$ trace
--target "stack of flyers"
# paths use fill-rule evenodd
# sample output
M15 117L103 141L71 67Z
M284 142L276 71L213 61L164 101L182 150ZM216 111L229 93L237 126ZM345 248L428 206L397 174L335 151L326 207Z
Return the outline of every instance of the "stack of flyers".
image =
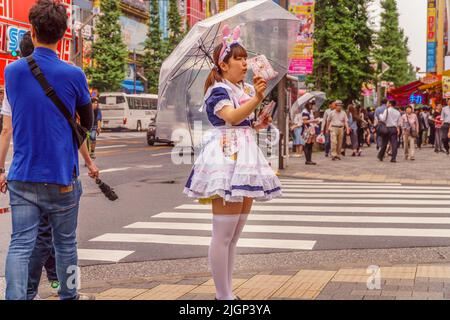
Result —
M263 121L269 116L271 117L273 112L276 105L277 104L273 101L270 102L270 103L263 108L259 114L257 119L255 123L255 126L261 125Z
M251 67L253 72L256 76L260 76L267 81L271 80L277 77L279 73L275 71L269 62L265 55L259 55L247 60L247 61L250 66Z

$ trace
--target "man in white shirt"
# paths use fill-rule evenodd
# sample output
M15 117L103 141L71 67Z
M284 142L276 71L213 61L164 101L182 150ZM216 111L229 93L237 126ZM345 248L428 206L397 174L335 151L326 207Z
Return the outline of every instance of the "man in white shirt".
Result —
M336 101L333 101L330 105L328 109L325 110L321 126L321 133L325 135L325 156L328 157L330 153L331 149L331 143L330 132L327 130L328 124L327 124L330 113L336 108Z
M396 160L398 148L398 137L400 133L399 129L401 116L400 112L395 108L396 102L392 100L388 102L388 107L379 118L380 121L385 123L387 127L388 131L387 135L381 137L382 141L381 149L377 156L380 161L383 161L389 141L391 143L392 153L391 163L397 162Z
M444 107L441 113L441 119L443 123L442 127L441 128L441 134L444 147L446 151L446 154L449 155L450 153L449 147L450 129L450 99L447 99L447 106Z

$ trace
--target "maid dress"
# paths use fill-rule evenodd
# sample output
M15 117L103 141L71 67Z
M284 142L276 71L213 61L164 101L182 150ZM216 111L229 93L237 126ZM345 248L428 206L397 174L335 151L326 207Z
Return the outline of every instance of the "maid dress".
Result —
M251 124L252 118L248 118L238 125L234 126L229 125L216 114L226 106L232 106L238 108L256 94L253 86L248 84L236 85L228 81L216 82L206 93L202 109L206 109L208 119L214 128L208 130L203 136L201 152L195 162L183 192L189 197L198 199L203 204L210 203L213 198L222 198L227 202L243 202L244 197L252 198L257 201L268 201L281 195L281 183L268 163L264 155L256 143Z

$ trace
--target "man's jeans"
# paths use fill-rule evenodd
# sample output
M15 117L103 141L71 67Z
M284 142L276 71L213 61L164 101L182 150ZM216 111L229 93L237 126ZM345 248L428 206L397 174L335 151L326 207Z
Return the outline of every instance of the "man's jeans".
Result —
M8 255L6 261L6 292L5 299L10 300L27 300L28 267L31 255L34 249L41 219L47 214L53 233L53 243L55 248L57 276L60 282L59 296L63 300L77 299L77 258L76 237L77 219L80 199L82 192L80 180L74 180L70 186L64 188L60 185L40 183L28 183L10 180L8 184L10 195L12 222L12 232Z
M331 139L330 134L329 132L325 134L325 154L328 155L330 154L331 148Z
M29 273L27 295L27 300L31 300L34 299L38 292L38 288L42 273L42 270L45 265L48 280L53 281L58 280L56 272L55 259L55 254L52 237L52 230L51 228L48 214L42 214L37 237L35 247L31 256L28 267L29 269Z
M378 155L379 158L384 158L389 142L391 143L392 160L396 160L398 149L398 132L396 127L388 127L388 135L382 137L382 145Z

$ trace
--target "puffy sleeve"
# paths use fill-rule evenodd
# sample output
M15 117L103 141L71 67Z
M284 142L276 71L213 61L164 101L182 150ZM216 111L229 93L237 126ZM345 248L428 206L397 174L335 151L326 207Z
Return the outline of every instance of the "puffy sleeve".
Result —
M222 88L218 87L220 88L214 88L211 92L210 96L206 99L206 103L207 111L209 112L213 112L214 115L226 106L232 106L234 105L226 89Z

